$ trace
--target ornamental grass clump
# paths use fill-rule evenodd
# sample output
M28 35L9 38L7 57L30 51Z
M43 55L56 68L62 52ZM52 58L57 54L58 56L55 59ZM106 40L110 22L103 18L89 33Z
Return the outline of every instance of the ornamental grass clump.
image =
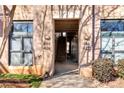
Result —
M118 59L117 70L118 76L124 79L124 59L120 59L119 61Z
M109 59L98 59L94 61L92 67L92 73L93 77L97 79L98 81L103 82L103 83L108 82L112 80L114 76L114 72L113 74L114 70L114 67L112 61Z

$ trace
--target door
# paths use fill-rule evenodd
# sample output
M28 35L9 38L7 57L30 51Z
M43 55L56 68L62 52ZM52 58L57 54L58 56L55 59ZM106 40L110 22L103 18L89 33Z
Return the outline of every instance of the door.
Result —
M32 27L33 25L31 21L15 21L14 23L13 21L13 26L11 34L10 32L9 41L9 65L11 66L28 66L32 65L32 32L33 28Z
M122 20L102 20L101 23L101 52L102 58L109 58L113 60L113 62L115 62L116 64L117 60L122 59L124 58L124 47L123 49L124 45L124 21Z

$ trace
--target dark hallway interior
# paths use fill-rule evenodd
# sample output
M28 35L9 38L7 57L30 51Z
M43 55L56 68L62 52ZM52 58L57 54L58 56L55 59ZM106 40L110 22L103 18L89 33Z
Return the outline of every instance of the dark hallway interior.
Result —
M60 20L58 21L57 19L57 23L55 20L55 30L56 28L55 37L55 74L61 74L69 72L77 69L78 67L78 28L77 30L78 26L78 21L76 20Z

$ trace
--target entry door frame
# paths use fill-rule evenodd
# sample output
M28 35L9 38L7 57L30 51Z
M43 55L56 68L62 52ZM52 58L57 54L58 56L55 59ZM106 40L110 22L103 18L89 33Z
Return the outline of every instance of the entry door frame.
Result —
M54 31L53 32L53 38L54 36L53 41L54 45L53 43L54 47L53 45L54 50L53 48L54 54L53 52L54 57L53 55L54 60L53 64L54 62L54 72L55 70L55 32L56 34L55 29L55 20L78 20L79 21L77 34L78 38L77 36L78 40L78 43L77 41L78 45L77 44L78 48L78 56L77 54L78 58L78 63L77 61L78 65L79 72L80 70L80 59L79 55L80 51L79 53L80 49L79 47L80 45L80 38L79 40L80 36L79 38L80 34L79 36L80 23L81 18L53 18L53 27Z

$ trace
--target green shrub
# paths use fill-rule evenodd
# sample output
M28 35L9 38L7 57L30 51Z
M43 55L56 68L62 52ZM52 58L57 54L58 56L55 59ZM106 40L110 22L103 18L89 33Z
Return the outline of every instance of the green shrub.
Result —
M119 77L124 78L124 59L119 59L121 60L118 60L117 68L117 72Z
M102 82L108 82L112 80L114 76L114 70L112 61L109 59L98 59L94 61L92 67L92 73L93 77Z

